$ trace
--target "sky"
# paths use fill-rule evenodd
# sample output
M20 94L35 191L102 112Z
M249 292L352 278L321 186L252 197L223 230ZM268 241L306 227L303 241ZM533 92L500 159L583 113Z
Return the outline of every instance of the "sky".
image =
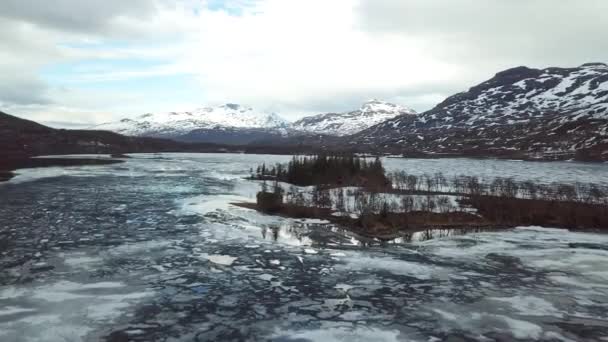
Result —
M573 67L588 62L606 62L608 58L608 0L197 0L1 0L0 8L0 110L56 127L84 127L151 112L178 111L229 103L248 105L265 112L275 112L290 120L318 113L354 110L368 99L376 98L404 105L420 111L428 110L447 97L490 78L499 71L521 65L533 67Z

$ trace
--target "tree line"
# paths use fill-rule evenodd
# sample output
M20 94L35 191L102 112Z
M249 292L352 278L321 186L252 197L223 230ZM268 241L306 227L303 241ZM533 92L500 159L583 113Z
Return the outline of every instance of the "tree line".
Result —
M449 178L445 176L440 172L433 174L425 174L419 175L409 174L404 171L388 173L387 178L391 181L393 191L416 193L442 193L471 196L487 196L507 198L520 198L524 199L587 203L608 205L608 188L599 184L578 182L573 184L569 184L553 182L545 184L528 181L518 181L512 178L497 177L487 182L476 176L461 175Z
M502 225L538 225L573 228L608 228L608 192L606 187L597 184L583 183L568 184L556 183L541 184L501 177L486 181L478 177L463 175L448 178L442 173L415 175L400 171L386 174L379 159L371 160L350 156L339 157L331 156L314 156L310 157L295 157L286 165L278 164L269 169L263 164L251 178L264 180L261 191L258 195L258 207L265 211L287 211L302 217L320 217L330 215L354 215L361 220L366 218L376 220L388 217L400 216L405 222L414 217L428 217L436 220L440 216L451 222L453 218L466 217L475 212L490 222ZM313 185L312 189L301 189L294 185L306 186ZM357 181L358 177L365 179L364 183ZM282 185L283 182L293 184L288 187ZM268 179L273 181L271 187L267 183ZM377 180L370 184L369 179Z
M257 167L255 171L251 170L251 179L264 180L276 180L296 185L303 186L317 185L336 186L390 187L390 181L386 176L380 157L370 160L351 154L321 154L310 156L294 156L288 164L278 164L270 166L263 164Z

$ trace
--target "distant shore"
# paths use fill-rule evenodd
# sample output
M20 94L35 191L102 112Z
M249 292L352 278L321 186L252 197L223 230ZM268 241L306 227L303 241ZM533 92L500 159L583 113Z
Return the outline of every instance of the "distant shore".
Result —
M59 158L61 157L54 158L51 157L47 158L19 158L0 160L0 182L5 182L13 178L15 175L14 171L19 169L32 168L55 167L84 166L85 165L107 165L120 163L124 162L122 160L114 159L74 158Z

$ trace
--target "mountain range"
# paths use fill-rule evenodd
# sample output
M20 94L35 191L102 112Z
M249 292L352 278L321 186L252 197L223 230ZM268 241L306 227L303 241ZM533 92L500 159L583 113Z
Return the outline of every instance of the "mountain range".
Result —
M133 118L126 118L116 122L112 122L92 127L94 129L114 131L123 135L168 138L180 141L193 142L228 143L235 145L247 144L253 141L283 134L288 127L288 122L274 113L267 113L257 112L253 108L236 104L226 104L216 107L207 107L185 112L149 113Z
M295 122L291 126L292 130L297 131L328 135L341 136L353 135L368 128L385 121L400 116L414 116L418 113L412 109L399 105L385 102L373 99L363 104L360 109L353 111L342 113L327 113L303 118Z
M304 118L291 124L274 113L259 112L247 106L228 104L185 112L147 114L97 126L92 130L64 130L47 127L0 112L0 154L10 156L71 153L103 153L185 151L193 152L222 151L257 153L298 153L328 150L383 153L425 157L458 156L500 157L506 158L608 161L608 65L601 63L591 63L572 68L539 68L517 67L500 72L490 79L448 98L430 110L419 114L405 107L376 100L366 102L359 109L342 113L326 113Z
M116 122L112 122L92 127L92 129L113 131L124 135L146 137L161 137L187 142L205 142L236 145L249 144L257 142L277 140L283 137L297 137L313 135L342 136L354 134L381 122L402 115L415 115L415 111L406 107L377 100L370 100L362 105L360 109L343 113L326 113L304 118L292 123L290 123L275 113L268 113L257 111L250 107L236 104L226 104L215 107L207 107L185 112L149 113L133 118L126 118Z
M539 158L608 160L608 65L601 63L590 63L574 68L554 68L538 69L519 67L500 72L489 80L448 98L434 108L417 116L399 116L364 130L349 138L347 145L393 151L406 154L499 156L506 155L528 158Z

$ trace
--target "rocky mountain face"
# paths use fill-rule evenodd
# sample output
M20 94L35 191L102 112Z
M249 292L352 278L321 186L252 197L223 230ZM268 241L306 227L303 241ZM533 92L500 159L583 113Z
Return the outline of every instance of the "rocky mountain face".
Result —
M431 110L416 116L400 116L386 121L363 131L348 139L344 144L409 154L504 156L540 158L608 160L608 65L601 63L591 63L574 68L555 68L537 69L518 67L498 73L493 78L466 91L450 97Z
M385 121L401 115L407 115L412 116L417 115L415 111L409 108L398 105L377 100L372 100L363 104L360 109L353 111L342 113L329 113L306 117L297 121L292 124L291 128L296 131L307 132L326 135L341 136L351 135Z
M274 113L263 113L254 111L251 107L246 107L235 104L227 104L216 107L207 107L187 112L150 113L131 119L126 118L119 121L95 126L94 129L108 130L131 136L140 136L170 138L178 141L223 143L234 144L245 144L251 141L264 138L284 135L289 123Z

